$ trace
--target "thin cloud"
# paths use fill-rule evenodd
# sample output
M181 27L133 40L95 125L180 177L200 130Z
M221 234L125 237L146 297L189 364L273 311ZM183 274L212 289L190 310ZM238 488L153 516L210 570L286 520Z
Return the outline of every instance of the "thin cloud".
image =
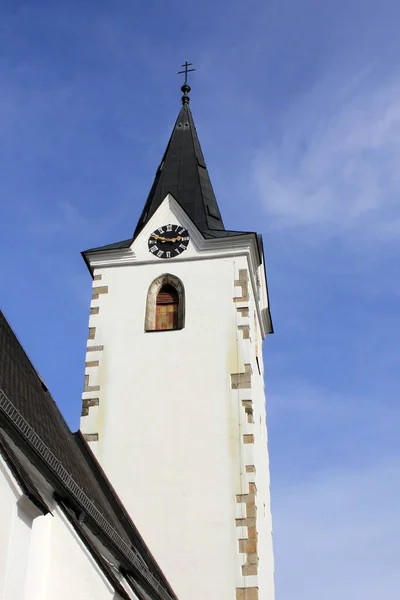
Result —
M398 501L400 490L400 463L391 461L384 461L363 469L345 469L327 472L308 481L292 486L274 485L273 490L273 504L276 560L280 567L276 574L277 596L288 600L309 600L314 597L326 600L375 600L379 599L390 600L397 598L400 581L398 565L398 558L400 551L400 509Z
M283 133L278 147L267 148L257 156L254 165L254 179L261 202L278 228L317 226L326 232L360 231L362 236L386 238L400 234L400 205L398 201L400 190L400 176L398 167L400 159L400 81L394 80L378 83L363 73L336 93L338 83L336 77L322 82L290 112L283 116Z

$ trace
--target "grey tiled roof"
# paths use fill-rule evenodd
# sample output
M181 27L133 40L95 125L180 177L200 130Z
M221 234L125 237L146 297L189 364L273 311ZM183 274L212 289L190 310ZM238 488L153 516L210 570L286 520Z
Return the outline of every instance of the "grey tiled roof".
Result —
M7 464L24 493L43 514L47 514L49 509L39 490L37 485L33 481L27 469L22 464L15 454L13 450L3 434L1 432L0 437L0 453Z
M190 108L186 103L180 111L168 144L157 172L152 186L134 234L134 238L156 211L168 193L172 194L201 232L209 230L224 230L224 226L200 145Z
M117 242L98 247L92 248L88 250L84 251L83 255L89 252L103 251L106 250L116 250L120 249L129 248L132 243L132 238L130 238L130 239Z
M201 232L206 239L210 239L231 237L235 237L248 234L254 234L254 232L248 232L228 230L212 230L206 229ZM130 238L130 239L117 242L98 247L95 247L87 250L82 253L84 257L87 253L97 252L112 250L116 250L128 248L130 247L134 240L134 238Z
M18 412L70 475L78 486L124 542L138 554L153 578L157 580L170 596L174 596L166 580L139 533L130 519L104 473L80 434L72 434L45 385L30 361L2 312L0 310L0 389L11 402ZM9 450L3 440L2 452L12 463L15 473L28 492L33 495L39 493L26 471L17 460L13 460ZM21 441L16 432L14 442L23 450ZM68 501L68 491L64 487L63 497ZM4 416L0 413L0 425ZM13 434L12 427L7 433ZM36 457L40 466L40 458Z
M125 532L101 491L91 471L83 460L79 449L68 426L64 420L54 401L42 380L37 373L5 318L0 311L0 387L6 395L50 450L56 456L78 484L83 488L87 496L96 503L98 508L117 530L122 537L126 537Z
M190 108L186 103L180 111L165 152L156 173L154 181L132 238L87 250L82 253L87 263L87 253L128 248L141 230L157 210L169 192L172 195L206 239L239 236L249 232L234 231L225 229L222 218L207 169Z

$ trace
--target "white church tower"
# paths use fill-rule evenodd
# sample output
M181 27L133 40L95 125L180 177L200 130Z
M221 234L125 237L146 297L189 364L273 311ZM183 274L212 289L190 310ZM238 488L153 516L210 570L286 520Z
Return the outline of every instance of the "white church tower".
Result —
M83 252L83 256L93 276L93 293L91 302L81 430L180 600L274 600L274 580L268 447L263 372L262 341L272 331L262 241L257 233L226 230L215 198L189 106L189 85L184 84L181 110L132 239Z

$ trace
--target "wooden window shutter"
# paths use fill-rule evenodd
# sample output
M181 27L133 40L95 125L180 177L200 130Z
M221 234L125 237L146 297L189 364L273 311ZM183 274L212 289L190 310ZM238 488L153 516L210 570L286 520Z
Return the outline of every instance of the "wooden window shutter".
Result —
M172 330L177 328L178 324L178 318L179 298L176 289L170 285L165 285L160 290L157 296L156 305L156 330Z

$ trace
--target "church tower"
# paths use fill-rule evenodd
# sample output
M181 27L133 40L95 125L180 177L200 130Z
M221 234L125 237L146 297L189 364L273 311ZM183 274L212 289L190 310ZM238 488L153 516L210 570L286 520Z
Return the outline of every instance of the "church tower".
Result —
M189 104L190 88L185 81L180 112L132 238L82 253L93 278L81 427L85 437L180 600L274 600L274 580L269 469L263 370L262 341L272 331L262 242L260 234L225 229L198 138Z

